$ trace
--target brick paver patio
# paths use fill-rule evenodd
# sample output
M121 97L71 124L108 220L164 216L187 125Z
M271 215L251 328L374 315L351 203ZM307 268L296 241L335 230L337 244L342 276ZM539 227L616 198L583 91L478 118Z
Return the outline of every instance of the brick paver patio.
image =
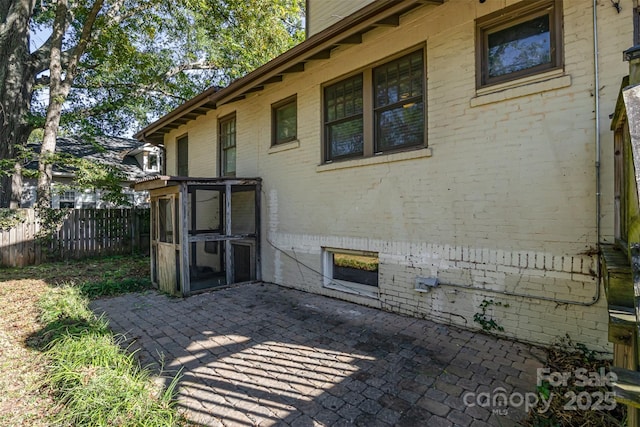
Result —
M97 314L105 313L114 331L124 333L133 349L138 349L142 365L164 365L163 381L182 368L178 391L178 401L190 420L209 426L340 426L344 425L375 426L513 426L525 416L524 405L508 407L506 411L494 411L477 398L480 393L535 393L536 369L541 366L544 352L537 348L459 329L268 284L248 284L182 299L171 298L158 293L132 294L93 302L93 309Z

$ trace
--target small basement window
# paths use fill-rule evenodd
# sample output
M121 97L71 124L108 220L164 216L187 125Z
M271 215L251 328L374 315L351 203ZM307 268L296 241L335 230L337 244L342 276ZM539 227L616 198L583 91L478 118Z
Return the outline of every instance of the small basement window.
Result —
M323 252L324 256L323 264L324 268L324 285L329 288L370 297L377 297L379 260L377 253L361 251L356 251L325 248Z

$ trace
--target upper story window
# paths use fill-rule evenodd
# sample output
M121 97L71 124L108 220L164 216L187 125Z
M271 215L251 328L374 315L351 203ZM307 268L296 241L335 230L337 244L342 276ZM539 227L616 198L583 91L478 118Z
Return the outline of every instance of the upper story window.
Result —
M276 145L297 140L297 100L296 96L294 96L272 105L272 145Z
M221 176L235 176L236 172L236 118L235 113L220 119L219 124L220 159L220 164Z
M348 158L372 156L381 153L410 148L417 148L426 146L424 95L425 81L423 50L421 49L374 67L366 69L358 74L324 87L324 137L325 141L324 160L326 162Z
M476 43L477 81L478 88L517 79L562 67L562 48L563 44L562 29L562 0L545 0L523 2L476 20Z
M189 176L188 165L188 138L186 135L177 139L177 176Z
M147 170L150 171L159 171L160 167L159 154L157 153L149 152L147 156Z

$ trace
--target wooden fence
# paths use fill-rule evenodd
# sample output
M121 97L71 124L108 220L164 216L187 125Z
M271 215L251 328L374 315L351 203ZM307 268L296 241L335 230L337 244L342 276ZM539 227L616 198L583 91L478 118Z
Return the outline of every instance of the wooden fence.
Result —
M142 253L148 254L150 222L148 209L74 209L58 211L64 214L50 235L42 235L44 230L33 209L21 209L16 212L17 223L10 229L0 230L0 267L17 267L39 264L46 261L63 260L123 254Z

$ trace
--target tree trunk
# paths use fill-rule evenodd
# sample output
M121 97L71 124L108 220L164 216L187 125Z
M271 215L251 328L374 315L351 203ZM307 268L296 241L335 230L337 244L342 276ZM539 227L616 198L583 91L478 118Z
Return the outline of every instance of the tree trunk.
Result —
M57 135L61 118L63 104L69 95L77 70L78 63L88 44L96 18L103 5L103 0L95 0L90 11L85 20L80 37L66 65L65 72L63 78L62 50L63 40L68 24L67 19L69 12L68 0L58 0L56 7L56 12L51 39L50 61L49 68L50 75L49 94L49 103L46 114L43 141L39 158L39 173L37 189L37 206L41 208L51 208L51 200L52 166L51 157L55 152Z
M67 85L64 84L62 73L62 44L66 26L66 17L68 10L67 0L58 0L53 28L49 70L50 74L49 101L45 121L43 141L39 157L39 169L37 189L37 207L42 208L51 208L52 157L55 152L57 135L62 111L63 104L68 94ZM67 75L66 79L73 79L73 76Z
M35 72L30 60L29 43L29 21L35 5L35 0L0 0L0 159L15 159L17 152L16 147L25 145L32 129L28 122ZM12 188L12 184L21 185L21 177L3 176L0 180L0 207L18 206L22 188ZM21 171L18 164L14 171Z

